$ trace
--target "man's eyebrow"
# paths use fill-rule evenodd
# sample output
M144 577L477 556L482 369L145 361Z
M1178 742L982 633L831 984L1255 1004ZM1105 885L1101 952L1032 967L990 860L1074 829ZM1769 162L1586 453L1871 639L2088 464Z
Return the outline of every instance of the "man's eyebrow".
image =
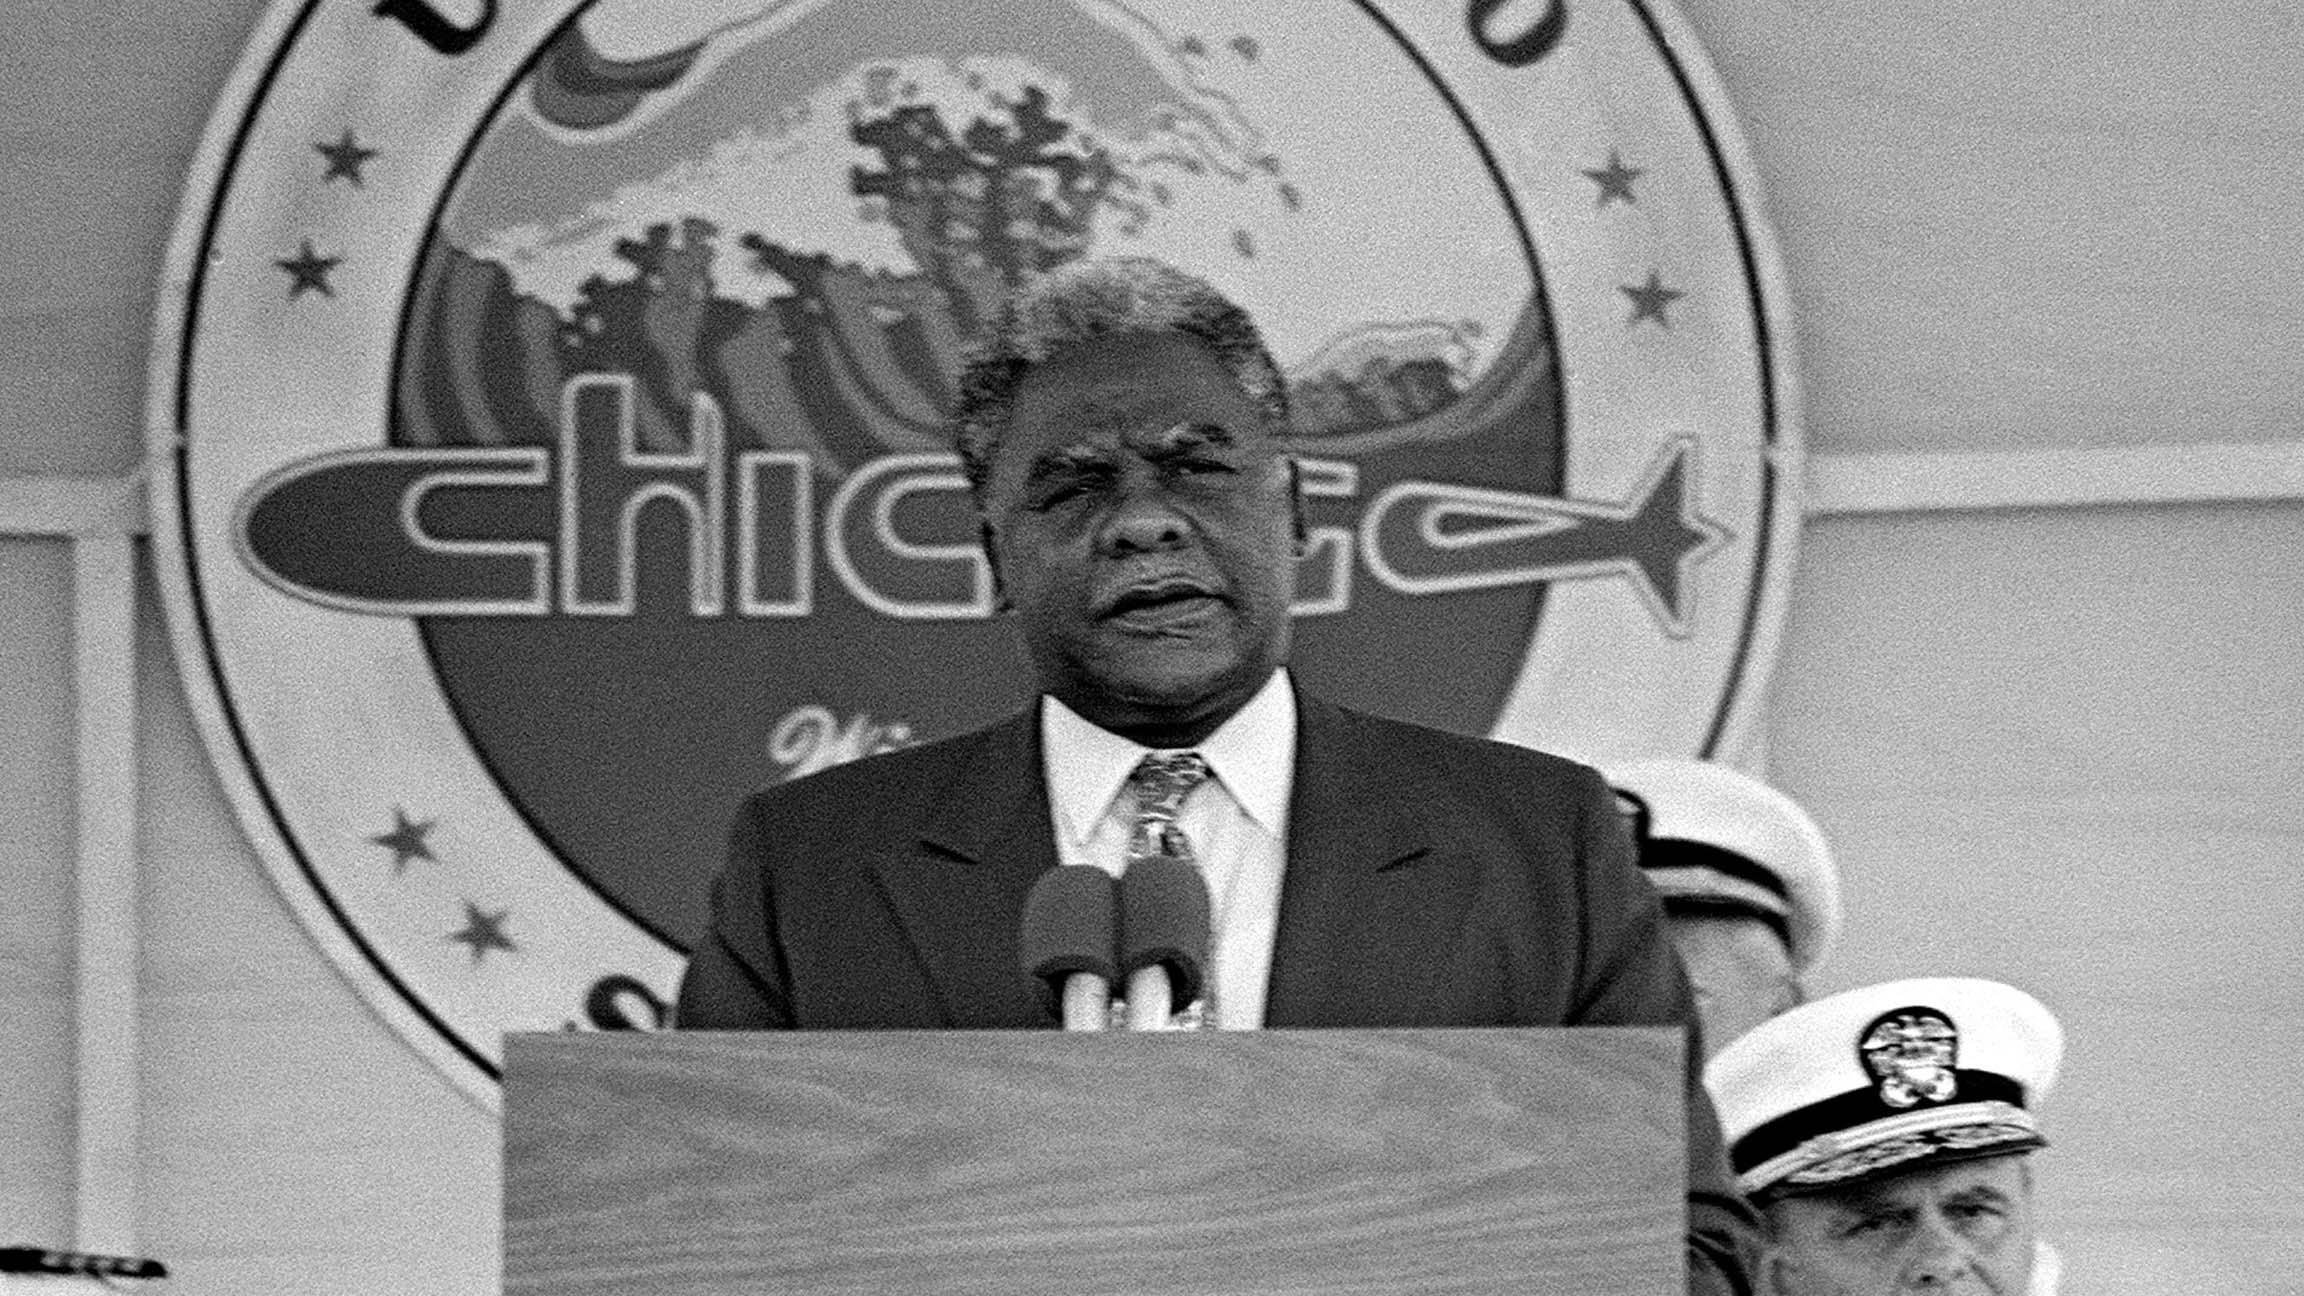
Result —
M1110 457L1108 453L1095 447L1084 445L1056 446L1040 453L1027 466L1025 477L1027 482L1038 481L1052 476L1095 471L1108 465Z
M1860 1197L1853 1200L1832 1203L1832 1210L1836 1219L1842 1223L1881 1218L1900 1213L1908 1213L1911 1209L1909 1204L1894 1198L1882 1196L1878 1197Z
M1977 1184L1959 1190L1948 1195L1945 1200L1947 1204L1971 1205L1975 1204L2004 1205L2013 1200L2009 1195L1996 1186L1988 1184Z
M1231 429L1219 423L1196 420L1190 420L1170 426L1153 439L1153 444L1162 449L1169 449L1198 446L1229 447L1237 444L1239 439Z

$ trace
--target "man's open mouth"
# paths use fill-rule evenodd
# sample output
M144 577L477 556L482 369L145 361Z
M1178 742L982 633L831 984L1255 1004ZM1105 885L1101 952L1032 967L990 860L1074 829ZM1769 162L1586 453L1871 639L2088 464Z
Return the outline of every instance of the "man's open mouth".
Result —
M1202 583L1190 579L1179 578L1149 582L1129 588L1111 602L1104 613L1105 619L1152 622L1191 616L1211 611L1222 602L1220 597Z

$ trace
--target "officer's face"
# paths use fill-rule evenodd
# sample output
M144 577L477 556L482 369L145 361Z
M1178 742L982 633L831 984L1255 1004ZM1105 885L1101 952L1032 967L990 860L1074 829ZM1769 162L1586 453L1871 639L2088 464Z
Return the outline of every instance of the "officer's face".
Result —
M1939 1296L2025 1296L2035 1249L2031 1185L2023 1155L2010 1155L1925 1169L1844 1190L1785 1198L1767 1208L1777 1234L1769 1267L1779 1296L1874 1296L1918 1292Z
M1760 920L1713 913L1675 913L1667 906L1667 927L1691 979L1707 1058L1750 1029L1799 1003L1796 976L1785 944L1772 928Z
M1134 334L1098 339L1061 352L1025 379L984 489L987 548L1043 688L1098 724L1163 746L1196 741L1252 696L1287 654L1296 519L1292 470L1262 412L1207 349L1181 335Z

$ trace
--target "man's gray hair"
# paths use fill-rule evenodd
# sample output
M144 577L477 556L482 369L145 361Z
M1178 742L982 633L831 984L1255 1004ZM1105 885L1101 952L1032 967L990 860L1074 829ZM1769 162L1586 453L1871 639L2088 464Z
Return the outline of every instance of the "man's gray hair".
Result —
M1063 349L1095 338L1132 333L1178 333L1200 341L1230 371L1240 390L1258 405L1277 434L1285 435L1289 400L1283 378L1248 313L1205 282L1149 257L1125 257L1069 263L1031 282L1002 307L990 338L969 357L960 374L954 436L971 489L981 496L1019 389L1033 369Z

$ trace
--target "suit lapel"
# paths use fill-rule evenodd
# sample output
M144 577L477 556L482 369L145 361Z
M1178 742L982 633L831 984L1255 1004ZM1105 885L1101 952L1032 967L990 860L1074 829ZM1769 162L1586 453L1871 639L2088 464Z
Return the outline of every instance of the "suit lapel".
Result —
M1266 1018L1270 1026L1415 1024L1434 1012L1432 977L1461 933L1478 882L1473 860L1446 847L1416 772L1385 763L1382 741L1351 713L1299 694L1296 768ZM1036 711L1029 708L955 751L949 779L923 812L915 845L874 861L875 882L917 959L943 1024L963 1027L1050 1027L1057 1022L1019 966L1017 923L1032 883L1059 863L1045 787Z
M1427 930L1419 917L1435 903L1452 910L1461 898L1461 870L1432 867L1433 826L1417 810L1414 773L1380 763L1381 749L1352 714L1298 694L1299 730L1287 849L1266 1016L1268 1026L1379 1024L1413 1011L1417 985L1403 983L1404 964L1431 963L1441 951L1400 948L1399 934Z
M945 1025L966 1027L1021 1027L1054 1023L1019 967L1018 927L1024 900L1036 878L1058 863L1045 791L1035 709L1031 708L987 730L957 755L950 779L927 806L914 847L875 861L876 882L919 961Z

